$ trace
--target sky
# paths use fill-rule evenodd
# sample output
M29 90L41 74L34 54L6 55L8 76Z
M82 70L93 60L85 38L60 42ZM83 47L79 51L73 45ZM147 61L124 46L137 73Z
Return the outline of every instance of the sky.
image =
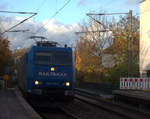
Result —
M35 32L40 28L42 28L41 29L38 35L43 35L50 38L50 40L55 40L63 44L67 44L71 45L75 44L75 40L79 38L75 33L75 32L79 30L79 25L77 25L83 21L83 19L87 19L86 13L92 12L97 13L99 13L99 11L105 11L109 13L114 12L128 12L129 10L133 10L133 14L139 14L139 4L140 0L70 0L71 1L60 11L59 11L55 17L52 17L66 2L70 1L68 0L0 0L0 11L20 11L29 12L34 12L38 13L36 16L17 27L15 28L18 29L30 29L30 31ZM29 47L31 43L33 45L33 41L29 40L28 37L33 34L31 33L8 33L4 34L7 35L10 41L10 47L11 49L15 49L18 47ZM0 24L2 29L6 30L17 23L19 23L23 18L27 18L31 15L10 14L2 13L0 12Z

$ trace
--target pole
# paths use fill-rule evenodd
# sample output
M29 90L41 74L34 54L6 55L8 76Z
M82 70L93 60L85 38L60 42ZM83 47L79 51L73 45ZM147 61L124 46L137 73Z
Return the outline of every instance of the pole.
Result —
M133 43L131 42L133 42L132 35L132 10L130 10L129 13L129 19L130 31L129 35L128 48L128 76L129 78L132 74L132 62L133 64L132 59L132 47Z

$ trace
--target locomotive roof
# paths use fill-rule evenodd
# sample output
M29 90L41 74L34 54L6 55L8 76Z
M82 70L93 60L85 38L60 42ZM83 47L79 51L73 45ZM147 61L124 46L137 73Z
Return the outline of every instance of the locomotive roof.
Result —
M36 50L42 50L46 51L47 50L48 51L49 50L53 51L52 50L54 51L57 50L55 51L59 50L60 52L60 50L64 51L68 51L72 50L72 48L66 47L46 47L36 46L31 47Z
M39 41L35 44L38 46L45 47L57 47L58 43L54 41Z

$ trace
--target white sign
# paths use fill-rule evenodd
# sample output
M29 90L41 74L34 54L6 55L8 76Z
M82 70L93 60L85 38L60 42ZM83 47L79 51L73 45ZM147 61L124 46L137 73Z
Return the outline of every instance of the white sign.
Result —
M53 76L66 77L67 75L67 73L63 73L59 72L58 73L54 72L38 72L38 75L41 76Z

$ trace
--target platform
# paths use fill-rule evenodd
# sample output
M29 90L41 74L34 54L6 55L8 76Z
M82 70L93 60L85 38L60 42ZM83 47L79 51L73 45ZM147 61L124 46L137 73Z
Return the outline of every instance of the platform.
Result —
M145 91L141 90L137 91L139 90L115 90L112 92L115 96L115 100L120 102L121 101L126 102L131 105L136 105L138 107L143 107L147 106L145 107L150 107L150 91Z
M0 119L41 119L41 118L32 108L24 99L19 91L15 89L8 89L2 90L1 88L0 93Z

